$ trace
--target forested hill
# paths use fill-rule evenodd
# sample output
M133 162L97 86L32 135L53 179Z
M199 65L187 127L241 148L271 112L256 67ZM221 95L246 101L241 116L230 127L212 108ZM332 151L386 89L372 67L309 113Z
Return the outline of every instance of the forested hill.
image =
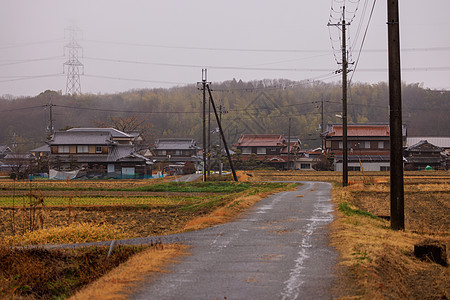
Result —
M144 130L149 139L161 137L191 137L201 141L202 133L202 92L196 85L166 89L153 89L135 90L119 94L107 95L95 95L63 96L51 91L46 91L35 97L11 99L0 99L0 145L16 142L19 150L28 150L43 144L47 137L46 129L49 125L50 105L53 117L53 123L55 130L74 127L115 126L125 130L135 127ZM319 135L320 131L322 99L324 124L341 122L337 115L341 113L341 86L336 84L294 82L287 80L267 80L250 82L232 81L211 84L213 98L217 106L221 105L223 127L230 142L234 144L241 133L288 133L289 118L291 118L291 135L299 136L306 148L320 145ZM450 120L450 93L425 89L417 84L404 86L402 91L403 105L403 122L407 124L408 136L449 136ZM388 87L386 83L377 84L353 84L349 90L348 103L349 123L373 123L388 122ZM212 142L217 143L219 137L217 133L212 133ZM217 127L212 114L211 123L211 131Z

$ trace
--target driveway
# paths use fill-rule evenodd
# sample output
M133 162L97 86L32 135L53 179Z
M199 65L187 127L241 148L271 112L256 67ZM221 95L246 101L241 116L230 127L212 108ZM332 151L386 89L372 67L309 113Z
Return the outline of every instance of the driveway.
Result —
M162 237L163 242L182 242L193 246L190 255L182 258L180 262L172 265L167 273L146 279L144 285L132 295L130 299L332 299L331 290L336 254L333 248L329 246L327 225L333 220L330 191L332 186L328 183L304 182L297 191L279 193L263 200L255 205L236 221L204 230L177 235Z

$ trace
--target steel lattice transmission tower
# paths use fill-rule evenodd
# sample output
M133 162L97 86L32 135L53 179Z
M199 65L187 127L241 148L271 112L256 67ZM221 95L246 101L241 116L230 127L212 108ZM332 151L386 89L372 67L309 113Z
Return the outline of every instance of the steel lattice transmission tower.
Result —
M66 94L69 95L81 94L80 69L83 75L84 71L84 66L79 60L79 55L83 51L82 47L78 44L77 39L81 32L75 25L65 29L69 34L69 43L63 48L68 50L69 58L64 64L64 71L68 70L67 71Z

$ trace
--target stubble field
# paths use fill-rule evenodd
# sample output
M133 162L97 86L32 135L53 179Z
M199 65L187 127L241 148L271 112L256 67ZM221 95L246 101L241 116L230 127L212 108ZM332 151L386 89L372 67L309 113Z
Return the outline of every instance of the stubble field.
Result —
M82 242L164 234L196 229L227 221L234 215L270 193L286 189L286 184L267 184L260 181L326 181L334 183L333 200L336 206L336 218L331 227L331 242L340 255L337 273L336 297L349 298L376 299L449 299L450 277L448 268L415 258L413 254L414 244L430 237L450 247L450 222L448 216L450 212L450 176L448 172L405 172L405 231L394 231L390 229L389 214L389 172L349 172L350 187L340 188L341 172L300 172L254 171L240 173L240 183L175 183L139 181L118 181L56 182L52 181L26 182L0 181L0 220L1 239L4 244L15 245Z

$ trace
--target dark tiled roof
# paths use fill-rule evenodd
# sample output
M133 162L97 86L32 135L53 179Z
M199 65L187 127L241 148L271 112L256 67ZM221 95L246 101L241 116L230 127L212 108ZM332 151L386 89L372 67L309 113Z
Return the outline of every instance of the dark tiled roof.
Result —
M422 140L417 143L408 147L406 150L406 151L411 152L441 152L445 149L434 145L430 143L426 140Z
M31 152L50 152L51 150L50 151L50 146L46 145L42 145L44 146L41 146L30 151Z
M155 143L155 147L154 145L153 149L158 150L186 150L197 149L197 144L195 140L194 139L172 138L168 138L166 139L158 139Z
M11 152L12 152L8 145L0 145L0 153Z
M72 128L66 131L75 132L109 132L113 138L131 138L134 136L121 131L114 128Z
M238 142L233 146L240 147L252 147L250 146L257 147L257 146L264 147L281 147L286 145L285 140L285 136L277 134L244 134L240 136Z
M111 133L108 131L56 131L53 136L50 142L50 145L107 145L113 143Z
M421 141L425 140L429 142L429 143L442 148L446 148L446 149L450 148L450 137L408 137L407 140L407 146L411 146L420 142Z
M109 161L113 162L128 156L134 152L134 149L132 145L118 145L114 147L113 147L111 152L108 156L108 161Z

